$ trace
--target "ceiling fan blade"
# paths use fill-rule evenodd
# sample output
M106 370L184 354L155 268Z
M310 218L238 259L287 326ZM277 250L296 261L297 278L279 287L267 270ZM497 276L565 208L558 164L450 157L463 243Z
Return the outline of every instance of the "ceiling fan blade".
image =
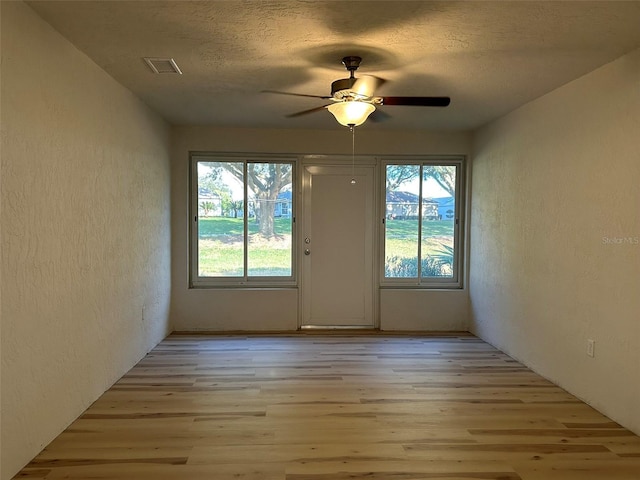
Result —
M450 103L450 97L379 97L381 100L381 105L415 106L444 107L448 106Z
M350 89L360 95L368 97L372 97L377 89L386 82L384 79L378 77L367 75L362 76L358 77Z
M314 98L329 99L333 97L327 96L321 96L317 95L303 94L288 92L279 91L271 90L263 90L260 92L265 93L272 93L286 95L294 96L307 97Z
M326 104L328 105L325 105L306 110L287 115L285 116L288 118L292 118L312 113L323 110L324 109L331 104Z

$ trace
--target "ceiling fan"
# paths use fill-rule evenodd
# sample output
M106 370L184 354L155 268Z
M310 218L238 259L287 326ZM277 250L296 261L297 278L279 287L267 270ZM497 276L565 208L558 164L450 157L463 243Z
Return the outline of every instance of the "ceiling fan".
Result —
M334 115L337 121L343 125L350 127L361 125L378 106L411 106L444 107L450 105L450 97L385 96L375 96L375 90L386 81L376 76L364 75L356 78L354 73L358 68L362 60L360 56L346 56L341 60L345 67L350 74L349 78L339 79L331 83L331 96L312 95L269 90L263 92L324 99L331 102L317 107L287 115L287 117L296 117L327 109Z

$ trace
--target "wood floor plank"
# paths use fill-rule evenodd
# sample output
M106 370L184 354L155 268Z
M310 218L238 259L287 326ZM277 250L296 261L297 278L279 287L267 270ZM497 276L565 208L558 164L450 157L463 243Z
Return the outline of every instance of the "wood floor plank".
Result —
M495 461L468 461L464 460L448 461L423 461L418 460L410 462L389 461L385 462L366 462L354 461L347 464L334 462L316 463L292 463L287 466L287 480L300 480L304 479L325 480L332 478L355 479L409 479L413 480L426 479L467 479L519 480L520 476L505 462Z
M228 335L174 334L158 345L44 450L15 478L41 480L138 480L231 480L418 480L422 479L473 480L640 480L640 438L494 348L471 335L393 335L366 333L315 332L298 334Z
M640 459L617 459L613 460L591 459L589 460L567 460L514 462L514 466L523 480L638 480L640 471Z

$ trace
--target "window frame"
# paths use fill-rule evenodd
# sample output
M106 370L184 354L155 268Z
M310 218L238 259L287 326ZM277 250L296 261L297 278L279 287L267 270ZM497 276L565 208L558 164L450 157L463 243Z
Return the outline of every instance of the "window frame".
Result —
M293 157L280 155L269 155L218 153L204 152L190 152L189 169L189 227L188 231L189 239L189 288L198 288L228 287L235 288L288 288L297 286L297 226L296 222L297 198L297 159ZM243 202L243 265L244 275L231 277L204 277L199 275L199 252L198 219L199 215L198 194L198 163L207 163L209 162L234 162L243 164L244 178L243 187L244 191ZM291 185L292 196L290 209L291 227L291 276L248 276L248 254L249 190L247 182L247 168L250 163L278 163L290 165L292 170Z
M382 218L379 241L380 251L380 262L379 275L381 288L424 289L463 289L464 268L465 222L464 218L466 195L466 156L459 156L440 155L436 156L385 157L381 163L381 181L380 210ZM420 182L418 224L418 265L421 265L422 232L423 216L422 176L424 166L434 165L441 166L456 166L454 226L454 236L453 245L454 251L453 274L452 278L430 277L421 277L419 273L418 277L385 277L386 254L385 250L386 238L386 195L387 169L388 165L420 165Z

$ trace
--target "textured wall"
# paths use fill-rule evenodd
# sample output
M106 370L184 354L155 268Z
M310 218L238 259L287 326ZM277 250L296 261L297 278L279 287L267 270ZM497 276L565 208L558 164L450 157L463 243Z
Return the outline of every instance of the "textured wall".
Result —
M175 330L295 330L298 324L298 289L268 290L188 289L188 187L189 151L249 152L302 154L343 155L351 152L351 138L348 129L336 125L336 129L331 131L232 129L197 127L174 127L172 134L172 285L171 318ZM468 314L468 290L428 292L411 290L405 291L385 291L381 297L380 324L386 330L465 330ZM388 132L369 130L365 125L356 132L356 153L362 155L468 154L470 134L465 133L403 132ZM436 318L432 312L441 312L442 316Z
M2 2L2 178L2 266L2 453L2 480L9 478L168 333L169 265L169 132L167 124L51 28L21 2Z
M640 433L640 187L640 142L640 53L639 49L536 100L477 132L474 145L471 239L470 290L473 330L486 340L520 360L613 418ZM595 358L586 356L587 338L596 340Z

